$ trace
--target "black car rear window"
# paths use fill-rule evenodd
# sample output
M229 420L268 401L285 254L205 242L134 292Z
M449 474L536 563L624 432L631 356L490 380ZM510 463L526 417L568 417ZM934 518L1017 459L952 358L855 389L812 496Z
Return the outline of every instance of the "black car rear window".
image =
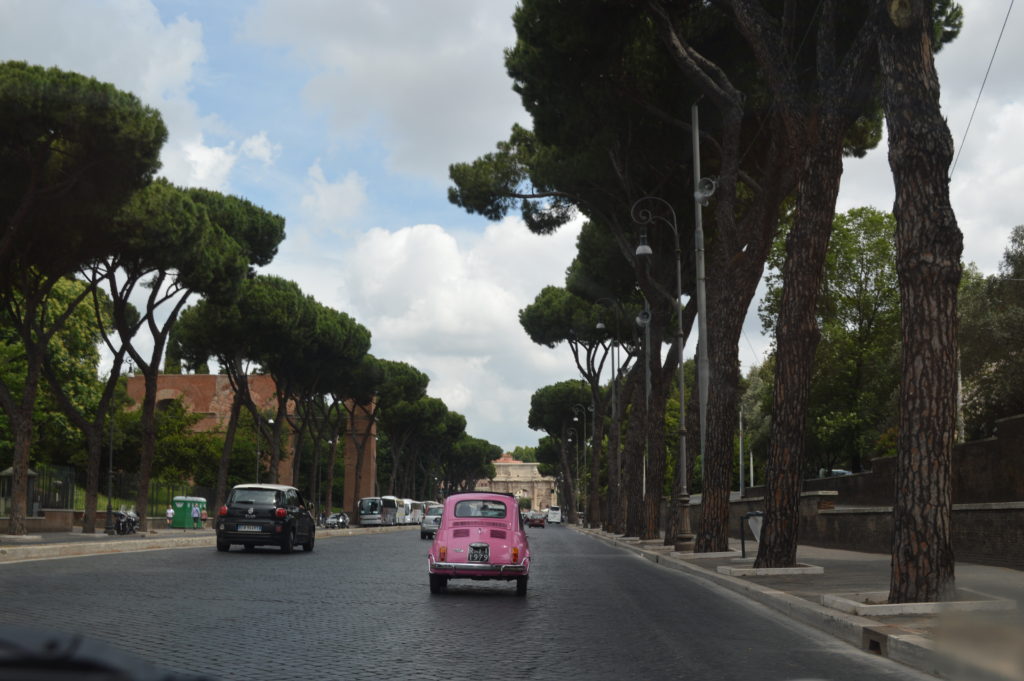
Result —
M456 503L454 511L455 517L466 518L504 518L506 515L506 505L498 501L486 500L467 500Z
M275 490L251 489L237 489L232 491L230 504L256 504L275 505L279 503L280 497L280 492Z

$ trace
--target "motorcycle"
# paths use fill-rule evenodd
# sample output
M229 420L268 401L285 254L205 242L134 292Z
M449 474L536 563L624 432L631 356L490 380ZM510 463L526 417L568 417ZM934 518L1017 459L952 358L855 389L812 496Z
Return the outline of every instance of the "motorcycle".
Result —
M139 516L132 510L127 511L114 511L114 522L115 532L119 535L135 534L139 526Z

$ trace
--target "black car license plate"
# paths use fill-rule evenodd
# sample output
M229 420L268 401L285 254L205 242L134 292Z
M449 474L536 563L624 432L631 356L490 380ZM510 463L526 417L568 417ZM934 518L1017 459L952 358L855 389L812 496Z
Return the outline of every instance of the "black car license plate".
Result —
M259 525L251 525L241 524L237 526L236 531L243 532L261 532L263 528Z
M485 544L471 544L468 556L468 562L487 562L489 559L489 545Z

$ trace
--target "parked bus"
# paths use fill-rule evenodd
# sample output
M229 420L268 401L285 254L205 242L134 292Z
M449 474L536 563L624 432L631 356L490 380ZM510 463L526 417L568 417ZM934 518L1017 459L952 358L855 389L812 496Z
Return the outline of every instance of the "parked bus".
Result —
M411 499L404 499L405 509L405 520L406 524L420 524L423 518L425 511L426 502L418 501Z
M405 514L403 501L394 496L387 495L380 497L382 504L382 525L390 525L403 524Z
M551 506L548 508L547 521L549 523L562 523L562 514L559 506Z
M369 497L360 499L358 505L358 524L362 526L369 526L386 524L383 521L383 501L381 497Z

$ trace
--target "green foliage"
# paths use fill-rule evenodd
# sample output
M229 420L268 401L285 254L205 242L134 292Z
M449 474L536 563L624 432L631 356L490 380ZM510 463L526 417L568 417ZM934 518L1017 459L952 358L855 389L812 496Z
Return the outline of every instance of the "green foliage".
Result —
M997 274L985 277L973 267L966 267L961 280L959 308L964 427L967 438L974 439L993 435L998 419L1024 413L1024 353L1019 340L1024 336L1024 225L1018 225L1012 231Z
M531 429L541 431L554 438L559 439L563 437L565 427L572 421L574 404L588 404L590 397L589 387L586 382L581 380L568 380L540 388L531 396L531 406L528 418L528 424ZM541 460L543 446L538 444L538 458Z
M248 266L243 247L227 233L221 225L212 222L206 208L192 200L189 190L181 189L160 178L134 195L116 219L115 226L125 245L119 252L117 264L124 268L133 283L150 273L173 274L173 279L181 288L203 294L215 300L230 300L235 294Z
M89 305L78 305L57 332L50 338L46 352L55 373L72 403L85 414L95 410L102 387L96 376L96 367L99 361L98 343L101 335L94 313ZM44 381L40 388L33 414L34 434L31 452L32 460L62 465L82 459L84 452L84 437L59 408L49 387ZM21 340L10 326L4 325L0 327L0 379L18 394L26 379L25 351ZM48 328L84 290L85 283L73 279L62 278L56 281L47 298L47 304L41 315L44 326ZM0 413L0 466L10 466L13 451L9 425L6 415Z
M91 78L53 68L48 69L19 62L0 62L0 203L0 215L6 228L0 240L0 282L4 287L13 268L42 268L49 276L72 273L79 264L111 253L117 241L112 240L111 218L132 193L148 184L159 166L159 153L168 133L157 110L142 105L136 97Z
M825 283L817 305L817 322L822 335L817 352L809 404L806 465L808 474L820 468L848 467L859 471L867 459L883 454L882 437L894 424L899 372L899 302L893 245L895 218L870 208L858 208L836 217L826 263ZM768 290L759 310L765 331L773 331L781 297L781 278L779 272L784 256L784 241L788 228L783 228L769 259Z
M537 462L537 447L520 446L516 446L510 454L516 460L524 462Z

